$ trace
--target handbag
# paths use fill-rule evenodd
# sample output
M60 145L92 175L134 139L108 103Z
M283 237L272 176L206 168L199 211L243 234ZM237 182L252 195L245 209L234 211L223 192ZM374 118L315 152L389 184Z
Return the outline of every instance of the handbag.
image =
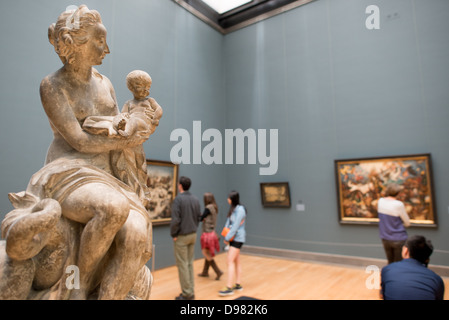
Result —
M227 237L225 236L229 233L230 229L231 228L225 227L224 227L221 233L222 236L225 237ZM229 240L231 241L235 238L233 237L233 238Z
M225 227L224 227L221 233L222 236L225 237L227 237L225 236L229 233L230 229L231 228ZM229 241L229 242L233 241L234 237L235 239L235 234ZM242 225L244 223L245 219L242 219L241 223L239 224Z

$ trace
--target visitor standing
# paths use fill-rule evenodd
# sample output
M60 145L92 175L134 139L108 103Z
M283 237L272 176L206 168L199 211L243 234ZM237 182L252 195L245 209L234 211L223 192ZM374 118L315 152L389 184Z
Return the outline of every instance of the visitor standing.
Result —
M216 224L218 211L218 207L215 200L214 195L208 192L204 194L204 204L205 208L200 220L202 224L201 244L202 252L205 258L203 270L198 276L205 277L209 277L208 270L210 266L216 272L216 280L219 280L223 273L218 267L214 259L215 253L219 251L219 241L218 237L216 233Z
M196 196L192 195L189 191L191 184L191 179L187 177L182 176L179 180L178 188L179 192L172 204L172 214L170 226L170 232L174 242L174 251L182 293L175 298L178 300L189 300L194 299L194 275L193 270L194 252L194 248L196 240L196 233L201 214L199 201Z
M233 191L229 194L228 201L230 207L225 225L225 228L229 228L229 232L225 235L224 244L229 244L229 248L227 256L228 276L226 287L219 291L219 296L225 296L232 295L236 291L240 291L243 289L241 285L241 275L242 271L240 261L240 251L246 239L245 223L246 217L246 208L240 204L240 199L238 191Z
M405 228L410 225L410 220L403 203L396 198L401 190L399 185L395 184L388 184L386 191L386 197L379 199L378 204L379 230L379 234L382 241L387 258L389 264L390 263L402 260L402 248L407 238L407 233Z

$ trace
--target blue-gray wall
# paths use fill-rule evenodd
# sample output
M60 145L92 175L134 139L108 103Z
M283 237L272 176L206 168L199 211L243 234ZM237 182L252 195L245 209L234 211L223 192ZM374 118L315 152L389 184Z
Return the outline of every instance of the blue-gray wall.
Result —
M319 0L223 36L170 0L92 1L10 0L0 2L1 49L0 102L1 106L0 219L12 208L6 194L24 190L32 174L42 167L51 136L49 125L40 103L38 90L41 79L62 65L47 39L47 28L68 5L84 3L100 12L108 32L108 41L111 51L98 70L112 80L120 106L131 97L123 79L133 69L147 70L153 78L151 94L165 110L160 126L144 147L148 158L168 161L171 148L170 133L177 128L184 128L191 132L193 120L202 120L202 129L215 128L224 133L225 128L279 129L279 170L275 176L259 176L259 165L180 165L180 174L190 176L193 181L192 192L200 198L208 190L216 195L222 215L218 224L223 224L227 209L226 196L229 190L238 189L248 210L248 245L377 258L384 258L376 226L339 225L333 159L424 153L432 154L438 225L436 229L410 229L411 234L421 233L432 239L436 248L431 262L449 266L448 216L449 170L445 161L449 156L449 89L449 41L448 0L374 0ZM261 206L259 182L289 181L293 204L292 209L266 209ZM154 227L155 265L159 268L174 264L172 241L167 226ZM365 8L372 4L379 5L381 17L380 30L367 30ZM294 211L298 200L305 204L305 212ZM196 256L201 257L198 243Z
M423 234L433 240L436 249L431 263L449 265L449 217L448 213L449 175L447 160L449 156L449 40L448 1L440 0L421 1L403 0L368 1L360 0L319 0L304 6L230 34L225 37L227 126L232 127L279 128L279 170L276 176L259 176L256 166L233 166L228 169L228 188L236 188L242 191L242 198L250 209L248 220L248 244L259 246L378 258L385 258L379 239L377 226L339 225L334 168L334 159L341 159L425 153L432 154L438 229L410 228L409 234ZM293 205L291 209L264 209L261 205L258 183L277 181L289 181ZM365 8L373 3L380 8L380 30L367 30ZM304 213L294 210L299 200L305 205Z

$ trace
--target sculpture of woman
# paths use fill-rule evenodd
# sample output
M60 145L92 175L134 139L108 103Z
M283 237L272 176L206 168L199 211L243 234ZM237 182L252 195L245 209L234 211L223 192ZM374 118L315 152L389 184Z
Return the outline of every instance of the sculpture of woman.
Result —
M46 165L33 175L26 191L26 197L40 199L52 198L60 203L62 218L81 224L80 242L75 264L79 269L80 288L72 290L70 299L86 299L93 290L99 286L98 299L124 299L133 286L136 276L151 256L152 240L152 225L146 210L132 189L114 176L110 164L110 155L112 151L135 147L143 143L152 132L138 132L127 137L119 135L113 136L90 134L82 129L83 122L89 116L116 116L119 112L113 86L107 78L96 71L92 66L101 64L103 59L109 50L106 40L106 30L102 23L99 13L82 5L75 11L67 11L61 14L56 23L49 27L49 39L63 63L62 68L44 78L41 83L40 92L42 104L50 122L54 137L47 154ZM20 194L15 201L20 203Z

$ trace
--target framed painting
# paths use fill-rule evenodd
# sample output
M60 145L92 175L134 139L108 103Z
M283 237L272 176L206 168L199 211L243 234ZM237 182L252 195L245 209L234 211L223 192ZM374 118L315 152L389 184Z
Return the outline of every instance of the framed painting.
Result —
M276 183L260 183L261 196L262 202L263 207L270 207L287 208L291 207L290 193L289 184L288 182L280 182Z
M430 154L420 154L416 155L394 156L385 157L339 160L335 160L335 167L339 216L340 223L378 224L377 202L380 198L385 196L386 186L391 183L395 183L401 186L401 190L396 198L404 203L407 212L410 218L412 226L419 226L436 227L436 215L432 180L431 159Z
M179 165L169 161L147 160L146 159L147 167L147 186L149 190L150 196L149 195L150 200L146 207L146 208L150 215L153 225L158 225L169 224L171 220L171 206L173 201L177 194L178 172Z

